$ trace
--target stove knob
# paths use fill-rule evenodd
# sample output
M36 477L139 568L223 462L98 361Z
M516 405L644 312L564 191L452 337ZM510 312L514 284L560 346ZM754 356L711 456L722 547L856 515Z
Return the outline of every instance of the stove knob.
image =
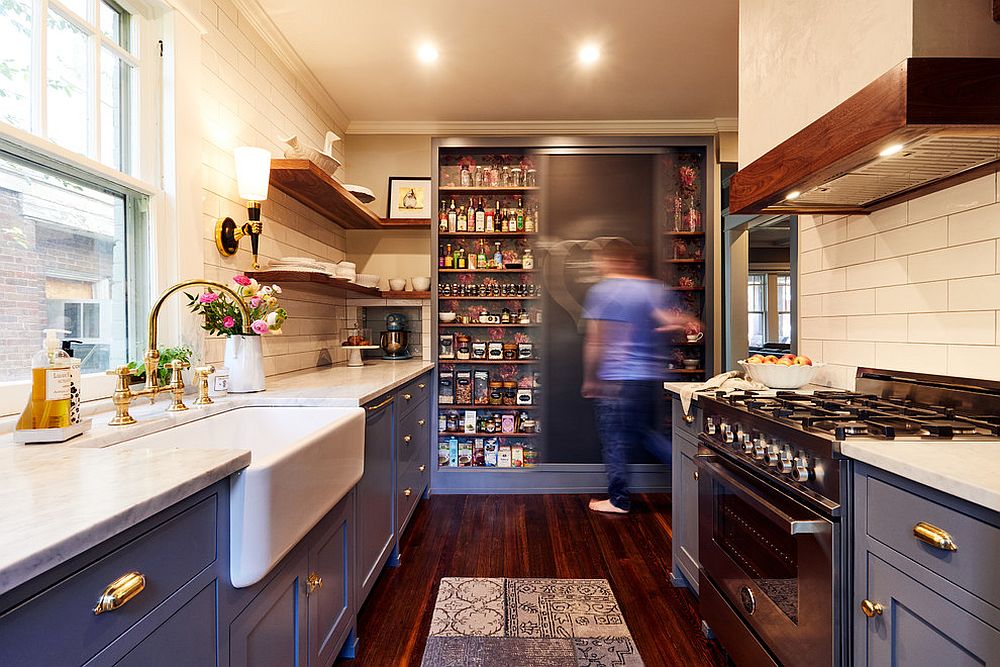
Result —
M715 435L717 431L715 420L713 417L705 417L705 427L707 434L711 435Z
M767 448L766 441L762 439L757 441L754 447L753 454L755 460L762 461L765 459L767 452Z
M730 428L727 426L724 432L724 439L726 443L734 443L736 440L736 433L739 429L738 425L734 428Z
M754 452L755 447L754 443L751 439L747 438L743 443L743 453L748 456L752 456Z
M800 454L800 456L796 457L793 462L794 468L792 472L792 476L795 481L801 482L805 482L809 481L811 474L809 467L809 462L807 457Z
M793 455L790 449L786 447L781 453L778 466L779 472L783 474L788 474L792 472L793 468Z
M776 467L778 466L781 453L781 449L779 445L773 443L768 450L767 455L767 462L768 466L772 467Z

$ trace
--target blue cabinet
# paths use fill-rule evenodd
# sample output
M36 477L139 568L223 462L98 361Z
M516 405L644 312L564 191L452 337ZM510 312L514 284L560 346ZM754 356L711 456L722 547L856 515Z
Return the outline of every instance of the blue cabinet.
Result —
M209 666L216 665L218 640L217 605L217 581L213 581L182 606L122 658L112 664L121 667L174 667L178 665ZM94 664L105 664L95 659Z
M245 609L238 615L229 628L230 655L228 664L232 667L269 667L275 665L291 667L303 667L308 664L308 625L307 606L301 598L305 588L308 566L306 557L303 555L281 567L279 571Z
M365 460L363 477L357 486L357 550L358 575L357 595L359 606L366 599L395 545L396 533L394 523L395 470L393 451L395 397L391 395L375 401L366 407Z
M697 594L699 583L698 526L698 471L695 461L698 448L697 437L701 427L701 413L695 402L690 405L691 415L685 416L678 398L672 400L672 468L671 472L672 512L671 522L672 534L672 564L671 581L677 586L688 586Z
M1000 599L996 577L992 576L1000 527L999 514L863 464L857 464L854 479L854 584L852 597L853 655L856 667L877 667L901 665L1000 665Z

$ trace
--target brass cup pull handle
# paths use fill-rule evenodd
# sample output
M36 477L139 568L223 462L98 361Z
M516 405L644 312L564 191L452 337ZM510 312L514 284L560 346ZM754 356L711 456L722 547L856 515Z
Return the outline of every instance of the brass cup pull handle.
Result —
M404 443L409 444L412 440L412 436L408 434L403 437L403 441Z
M312 593L323 586L323 579L317 573L313 572L307 576L306 585L308 594Z
M426 471L426 465L423 465L423 464L418 467L419 472L421 472L421 473Z
M110 583L101 594L93 611L96 616L106 612L113 611L121 607L144 590L145 584L145 576L138 572L129 572Z
M412 399L412 395L408 393L404 393L403 396L404 400L408 401Z
M688 424L690 424L694 423L696 419L694 415L684 414L683 417L683 421Z
M948 532L931 524L924 522L919 522L914 526L912 531L914 538L935 548L946 551L957 551L958 547L951 536Z
M861 610L868 618L872 618L877 615L880 616L883 614L884 608L880 603L873 602L865 598L861 603Z
M406 497L410 497L412 494L412 489L408 488L406 488L403 493L404 496Z

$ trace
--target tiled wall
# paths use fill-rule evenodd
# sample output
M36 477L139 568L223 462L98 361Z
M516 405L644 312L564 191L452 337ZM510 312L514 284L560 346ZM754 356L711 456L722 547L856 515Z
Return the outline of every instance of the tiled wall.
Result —
M824 383L849 389L856 366L863 366L1000 380L1000 207L998 173L863 216L800 216L800 352L830 364Z
M215 218L228 215L239 223L246 220L245 203L238 197L232 154L234 146L253 145L268 148L275 157L281 157L284 146L280 141L295 133L301 141L322 148L327 129L343 136L343 132L252 27L230 0L201 0L201 15L208 32L202 39L201 110L203 124L202 161L205 277L226 282L250 265L249 242L245 240L233 258L223 258L214 247ZM283 302L290 315L282 336L266 336L264 342L266 374L282 373L346 360L346 354L340 348L340 330L348 325L348 302L285 287ZM306 256L334 262L345 258L346 238L344 230L272 188L262 206L264 231L261 241L262 265L266 266L269 259L284 256ZM206 338L204 360L217 363L223 359L224 339ZM335 145L335 155L343 161L342 144Z

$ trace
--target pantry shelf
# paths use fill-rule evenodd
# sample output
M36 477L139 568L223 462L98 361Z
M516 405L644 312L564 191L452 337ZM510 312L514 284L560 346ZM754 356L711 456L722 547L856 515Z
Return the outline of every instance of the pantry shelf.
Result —
M535 269L457 269L439 268L437 273L460 273L464 274L469 273L500 274L525 273L533 273Z
M495 193L506 193L533 192L540 191L539 187L520 186L518 187L486 187L464 186L439 186L438 190L442 193L474 193L478 194Z
M528 438L537 437L541 434L535 433L516 433L484 432L475 432L471 433L458 431L454 432L439 432L439 437L488 437L511 438Z
M506 410L535 410L541 407L537 405L501 405L479 404L439 404L439 408L443 410L449 409L454 410L487 410L491 411Z
M445 328L492 328L496 327L509 328L529 328L540 327L540 324L509 324L505 323L499 324L492 324L470 323L466 324L452 322L454 323L439 323L438 327Z
M486 238L514 238L536 236L537 232L480 232L468 231L466 232L439 232L438 236L444 238L444 237L453 238L467 238L471 237Z
M542 298L538 296L449 296L439 294L439 300L523 300L536 300Z
M498 360L470 359L464 360L444 358L439 358L441 365L452 365L472 364L479 365L505 365L509 364L518 365L528 365L540 363L540 360L536 359L523 360L519 359L513 360Z

